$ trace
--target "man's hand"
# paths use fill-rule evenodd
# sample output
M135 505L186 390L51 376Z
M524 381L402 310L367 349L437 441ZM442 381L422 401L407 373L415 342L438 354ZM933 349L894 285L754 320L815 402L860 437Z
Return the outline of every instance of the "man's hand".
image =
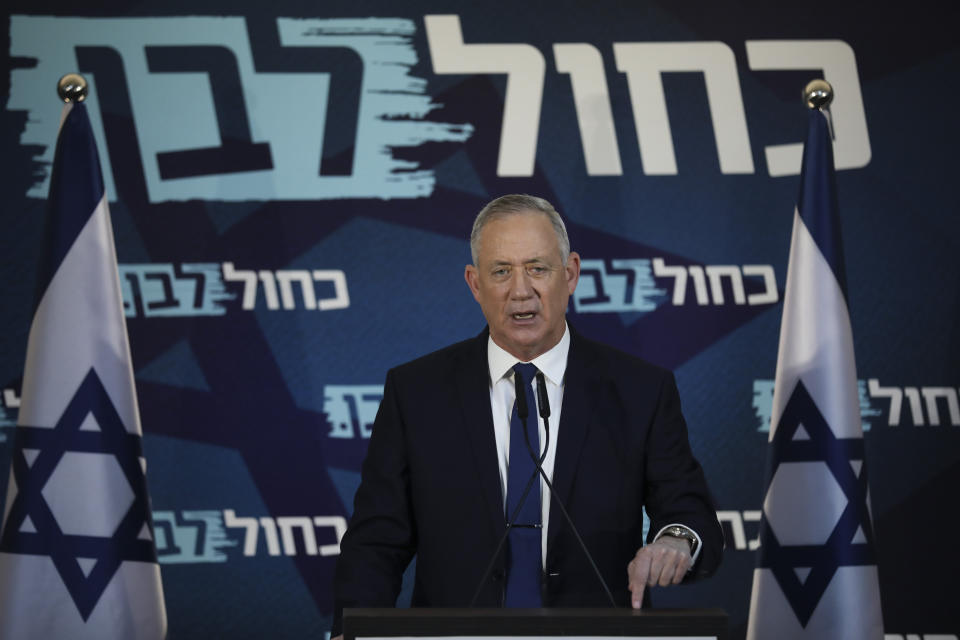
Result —
M632 594L632 607L636 609L640 608L646 586L666 586L680 583L692 564L689 543L684 539L667 536L662 536L652 543L641 547L627 567L629 588Z

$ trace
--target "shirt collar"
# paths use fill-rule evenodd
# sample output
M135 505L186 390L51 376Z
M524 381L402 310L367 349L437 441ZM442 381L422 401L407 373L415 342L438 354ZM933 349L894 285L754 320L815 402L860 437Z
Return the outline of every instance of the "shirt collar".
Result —
M559 342L549 350L531 361L544 375L550 382L557 386L561 386L565 372L570 343L570 336L569 327L565 324L565 330ZM495 383L509 373L515 364L521 361L503 349L493 341L492 337L488 337L487 351L489 371L491 383Z

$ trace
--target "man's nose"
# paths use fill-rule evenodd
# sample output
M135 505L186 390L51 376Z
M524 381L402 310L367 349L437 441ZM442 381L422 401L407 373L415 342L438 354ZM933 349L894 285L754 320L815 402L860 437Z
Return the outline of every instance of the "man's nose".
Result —
M525 269L516 269L511 273L510 290L511 297L515 299L525 299L531 297L534 293L530 278Z

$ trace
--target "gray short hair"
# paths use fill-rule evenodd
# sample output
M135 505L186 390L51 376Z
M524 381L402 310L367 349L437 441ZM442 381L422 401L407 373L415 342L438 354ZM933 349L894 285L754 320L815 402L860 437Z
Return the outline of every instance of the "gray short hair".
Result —
M548 218L556 233L563 264L566 265L570 252L569 238L563 220L553 206L545 199L524 194L511 194L497 198L489 203L480 211L475 219L470 236L470 246L473 263L476 267L479 250L480 238L483 227L489 222L496 219L527 212L536 212L544 214Z

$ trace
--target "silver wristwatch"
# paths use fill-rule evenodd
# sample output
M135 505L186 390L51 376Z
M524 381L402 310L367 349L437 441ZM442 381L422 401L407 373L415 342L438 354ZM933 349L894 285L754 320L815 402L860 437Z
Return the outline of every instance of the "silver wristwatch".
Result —
M699 543L696 536L689 528L681 526L676 525L665 528L661 533L661 536L668 536L683 539L689 542L691 557L695 554Z

